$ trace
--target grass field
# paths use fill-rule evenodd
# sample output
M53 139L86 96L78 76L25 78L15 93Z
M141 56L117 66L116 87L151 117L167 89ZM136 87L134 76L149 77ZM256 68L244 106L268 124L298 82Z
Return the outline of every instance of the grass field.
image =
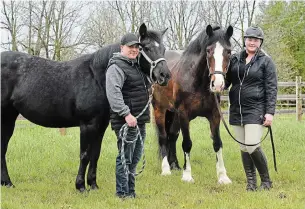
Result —
M157 141L153 125L147 125L147 137L145 146L147 165L143 173L137 178L136 191L138 195L136 199L128 199L123 201L115 197L115 159L117 152L115 135L108 127L102 146L102 151L98 165L97 182L101 189L81 194L75 190L74 183L78 168L79 159L79 128L68 128L66 136L60 136L58 129L49 129L34 125L26 121L18 121L14 135L10 142L7 155L8 167L12 181L17 187L13 189L1 187L1 209L33 209L38 208L45 209L49 208L60 209L135 208L157 208L161 209L170 208L262 208L305 208L305 122L296 122L295 116L276 116L274 122L273 129L275 141L278 166L278 173L274 172L270 139L264 142L263 147L268 158L270 174L275 186L271 191L245 192L245 177L242 167L238 145L231 139L222 126L221 131L224 147L223 154L228 175L234 183L230 185L217 185L215 162L215 155L213 150L207 120L199 118L191 122L191 136L193 140L193 146L191 154L192 171L195 184L190 184L181 181L182 171L174 171L171 176L161 176L161 163L157 156ZM177 145L179 161L182 167L183 157L180 138Z

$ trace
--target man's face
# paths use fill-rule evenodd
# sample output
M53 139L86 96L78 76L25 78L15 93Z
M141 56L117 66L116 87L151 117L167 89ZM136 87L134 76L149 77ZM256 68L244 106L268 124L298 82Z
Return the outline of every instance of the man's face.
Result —
M258 48L259 48L261 44L261 40L257 38L256 38L248 37L250 38L246 38L245 42L246 48L247 51L251 53L255 53L257 49Z
M130 59L134 59L138 56L139 52L139 45L137 44L136 44L129 46L125 45L121 45L121 54L124 56L128 57Z

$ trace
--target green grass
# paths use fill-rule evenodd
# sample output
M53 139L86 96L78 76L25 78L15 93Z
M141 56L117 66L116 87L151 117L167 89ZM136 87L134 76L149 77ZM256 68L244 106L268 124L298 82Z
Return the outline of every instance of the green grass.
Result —
M101 189L81 194L75 190L74 183L78 168L79 159L79 128L68 128L66 136L60 136L58 129L49 129L34 125L25 121L18 121L14 135L10 142L7 157L8 167L12 181L17 187L13 189L1 187L1 208L6 209L30 209L39 208L43 209L52 208L60 209L131 208L228 208L305 208L305 122L295 122L295 116L276 116L273 127L278 165L278 173L274 172L270 141L266 140L262 145L268 158L270 174L275 186L271 191L245 192L245 177L240 158L239 146L231 139L222 126L221 131L224 147L223 154L228 175L234 183L230 185L217 185L215 158L207 120L199 118L191 122L191 136L193 140L193 146L191 154L192 172L195 183L191 184L181 181L182 171L174 171L171 176L161 176L161 163L157 156L157 141L153 125L148 125L145 147L147 162L145 170L137 179L136 186L137 198L123 201L115 197L115 159L117 152L115 134L108 128L103 141L102 151L98 165L97 181ZM180 138L177 145L179 161L182 167L183 157Z

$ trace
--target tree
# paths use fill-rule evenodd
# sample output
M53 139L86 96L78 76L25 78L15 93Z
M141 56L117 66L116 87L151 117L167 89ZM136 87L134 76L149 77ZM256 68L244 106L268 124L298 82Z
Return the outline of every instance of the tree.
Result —
M239 0L238 3L238 13L239 19L238 17L239 23L239 25L238 23L236 28L236 26L234 27L235 31L235 34L238 30L240 33L240 37L239 35L237 39L235 35L233 39L234 40L236 45L238 49L237 48L238 51L244 48L244 31L249 27L253 25L254 21L255 13L257 9L257 4L256 0L250 1L246 0L241 2Z
M1 11L3 18L1 21L1 29L5 29L9 34L11 41L5 42L7 43L2 43L2 47L4 44L4 47L10 50L14 51L18 51L18 33L20 30L22 26L20 22L20 20L22 17L20 13L20 8L23 3L14 1L11 0L9 3L2 1L2 11Z
M168 27L168 31L166 34L166 44L169 49L184 49L188 45L192 38L200 32L202 27L202 21L198 15L200 11L199 6L199 2L173 1L170 2L167 1L163 2L154 2L153 7L154 8L151 12L151 22L153 26L160 30L163 30Z
M243 28L243 23L246 17L243 13L242 8L245 8L245 2L241 9L241 2L236 0L230 1L221 1L213 0L208 2L202 1L200 7L200 20L204 21L205 25L210 24L219 26L223 28L227 28L230 24L234 29L234 33L232 38L233 50L235 47L238 52L242 47L242 40L241 40Z
M53 10L52 15L53 20L52 29L52 34L54 34L53 39L53 49L54 51L52 60L63 60L62 51L63 49L72 48L85 43L83 41L84 36L84 32L83 27L78 27L78 25L82 25L81 16L81 10L84 6L84 3L80 2L76 2L60 1L62 2L57 2Z
M305 12L305 2L299 1L293 1L289 2L272 2L264 7L262 8L261 15L258 16L259 24L263 29L265 33L265 37L264 46L269 54L271 55L275 62L277 67L280 80L289 80L294 79L296 75L299 75L305 77L305 20L304 16Z
M149 28L150 26L151 12L152 6L152 2L150 1L133 0L123 1L119 1L115 0L117 1L108 1L108 4L113 12L116 13L121 21L121 24L119 24L119 27L122 27L123 31L121 32L125 33L130 32L136 33L138 30L138 28L144 21Z
M121 26L122 24L120 17L115 13L119 11L117 11L107 2L100 2L95 5L95 10L91 11L88 19L84 27L85 32L86 36L85 38L86 42L92 46L93 48L98 49L103 46L107 44L113 43L118 41L122 35L122 31L125 31L125 26L123 27Z

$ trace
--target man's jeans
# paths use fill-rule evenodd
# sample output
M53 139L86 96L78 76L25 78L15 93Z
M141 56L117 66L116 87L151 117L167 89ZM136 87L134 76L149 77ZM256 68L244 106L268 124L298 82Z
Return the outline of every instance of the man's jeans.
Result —
M118 151L118 155L116 159L116 195L121 196L135 196L135 178L131 173L127 176L124 170L124 166L122 165L121 156L121 149L122 141L119 137L119 130L115 130L116 135L118 139L117 141ZM142 155L142 150L144 143L145 137L146 135L145 124L138 124L141 133L143 144L141 143L140 139L133 143L125 143L124 150L125 155L126 165L130 172L136 174L136 167L140 160ZM137 129L129 126L128 132L126 138L127 141L131 141L135 139L137 132L136 134Z

